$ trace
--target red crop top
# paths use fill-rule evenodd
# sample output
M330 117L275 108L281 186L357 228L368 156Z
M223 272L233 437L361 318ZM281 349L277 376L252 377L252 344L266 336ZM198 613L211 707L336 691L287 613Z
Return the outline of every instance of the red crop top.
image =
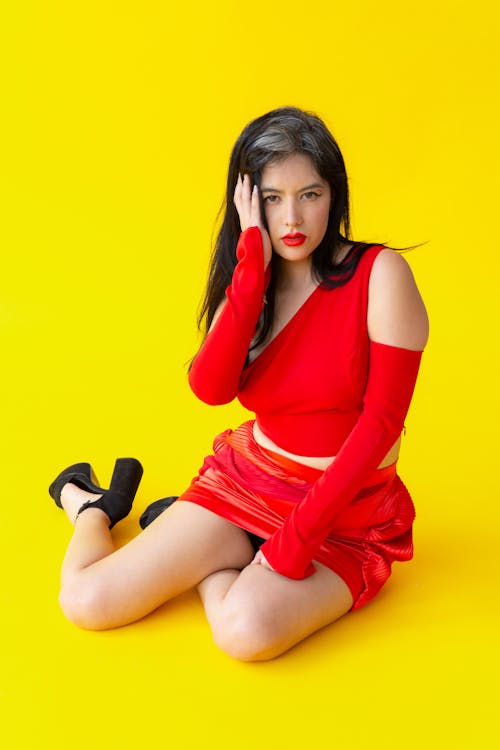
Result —
M237 248L238 263L226 293L227 301L193 362L189 375L190 385L197 396L208 404L226 403L238 396L242 404L256 413L256 419L264 434L285 450L299 455L336 457L279 529L262 545L261 550L272 567L281 574L299 579L315 573L311 561L341 511L362 487L366 477L376 469L401 432L414 389L422 352L370 341L367 328L368 283L373 262L384 245L373 245L364 253L353 276L345 285L332 290L318 286L289 322L248 367L243 366L263 307L263 296L270 277L270 267L264 268L262 241L259 227L251 227L241 233Z
M334 456L360 416L368 372L369 344L367 325L368 283L372 265L383 245L374 245L365 251L351 280L344 285L333 290L318 286L299 309L289 322L242 373L237 397L244 407L256 413L256 420L262 432L283 449L294 454L310 456Z

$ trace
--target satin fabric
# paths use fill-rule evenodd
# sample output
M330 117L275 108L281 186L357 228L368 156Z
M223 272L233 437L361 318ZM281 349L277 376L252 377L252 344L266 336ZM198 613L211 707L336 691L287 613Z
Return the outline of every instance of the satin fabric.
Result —
M244 423L236 430L228 429L216 436L213 442L213 454L206 456L198 474L178 500L194 502L214 512L250 532L267 539L281 526L288 515L324 472L304 465L258 446L253 436L253 419ZM349 587L354 601L352 609L357 609L372 599L390 576L392 562L409 560L413 557L412 527L415 511L410 494L397 473L395 464L372 472L361 489L339 516L314 558L338 574Z

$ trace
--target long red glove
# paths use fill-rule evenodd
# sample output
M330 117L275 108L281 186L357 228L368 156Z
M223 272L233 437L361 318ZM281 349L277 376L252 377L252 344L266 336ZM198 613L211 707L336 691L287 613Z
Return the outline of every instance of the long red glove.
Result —
M238 393L240 378L264 303L263 298L270 280L271 272L270 264L264 269L264 256L261 232L257 226L251 226L240 234L236 250L237 264L233 272L232 281L225 291L226 302L214 326L205 339L191 366L188 376L188 381L193 391L200 400L212 405L228 403L234 399Z
M316 572L311 562L323 541L334 528L336 518L364 485L365 481L378 466L401 433L414 390L422 353L371 341L370 346L369 375L363 401L363 410L355 426L332 462L306 495L287 517L281 527L260 547L269 564L279 573L292 579L303 579Z

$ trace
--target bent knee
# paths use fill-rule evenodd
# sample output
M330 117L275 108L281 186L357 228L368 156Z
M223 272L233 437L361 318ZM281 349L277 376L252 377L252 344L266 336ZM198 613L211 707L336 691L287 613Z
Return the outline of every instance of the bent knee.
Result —
M279 636L276 627L269 616L264 616L256 611L251 612L242 610L238 612L227 612L223 614L217 627L213 628L213 635L216 645L227 654L233 658L242 661L258 661L272 658L283 651L279 647Z
M93 582L81 581L76 580L70 584L66 584L62 586L59 596L59 603L64 614L69 621L81 628L91 630L100 630L106 628L105 617L105 605L103 593L99 585Z

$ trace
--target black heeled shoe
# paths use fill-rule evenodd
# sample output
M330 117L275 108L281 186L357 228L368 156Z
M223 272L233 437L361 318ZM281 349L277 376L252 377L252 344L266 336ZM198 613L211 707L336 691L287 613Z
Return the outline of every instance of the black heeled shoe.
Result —
M97 501L88 501L82 505L77 514L77 518L86 508L95 507L104 511L110 520L110 529L120 520L127 516L131 509L143 472L143 467L136 458L120 458L116 460L109 490L105 490L97 484L97 479L90 464L86 463L74 464L62 471L49 487L49 493L58 506L62 508L60 496L62 489L66 483L71 482L81 489L97 494L102 495Z
M144 529L160 515L178 499L178 496L169 496L155 501L148 506L147 507L140 517L139 522L142 529Z
M98 481L90 464L86 462L82 462L71 465L62 471L51 484L48 491L58 507L63 508L60 497L63 486L68 482L71 482L80 488L100 495L104 490L98 486Z

